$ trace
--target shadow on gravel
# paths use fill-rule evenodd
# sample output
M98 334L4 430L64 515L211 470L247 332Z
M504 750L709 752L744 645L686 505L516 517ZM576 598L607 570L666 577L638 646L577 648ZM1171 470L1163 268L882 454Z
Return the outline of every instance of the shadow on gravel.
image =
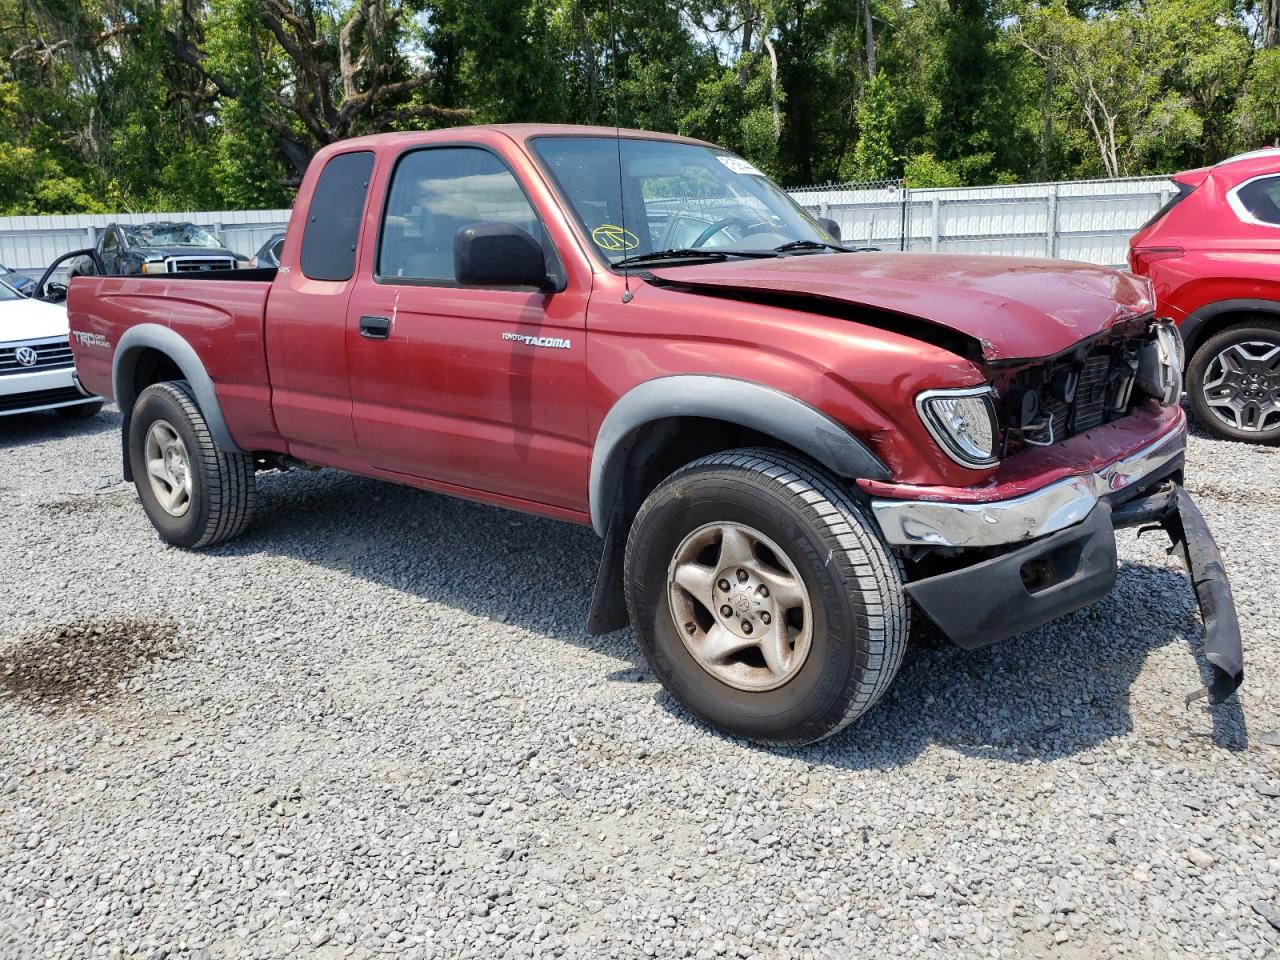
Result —
M969 756L1016 763L1052 760L1080 753L1135 729L1130 704L1140 695L1145 713L1207 712L1212 729L1191 736L1205 736L1221 749L1242 750L1248 745L1247 725L1238 697L1209 708L1203 700L1184 708L1184 695L1210 678L1207 664L1193 655L1203 634L1193 591L1185 575L1147 564L1122 563L1115 591L1103 602L1039 629L982 650L910 648L900 674L881 704L831 741L788 752L809 762L859 769L890 767L906 762L933 743ZM1148 688L1136 695L1131 689L1149 654L1174 642L1183 645L1185 669L1168 687Z
M176 631L172 625L129 619L105 619L98 621L83 621L47 628L18 637L0 647L0 688L9 695L33 705L58 710L80 710L87 713L120 692L120 683L149 662L170 657L177 651L174 642Z
M44 412L0 417L0 450L19 447L28 444L74 436L90 436L110 430L119 431L121 419L114 407L107 407L95 417L85 420L64 419L55 412Z
M1201 683L1189 646L1202 635L1194 595L1186 576L1163 567L1124 563L1114 593L1102 603L1033 632L981 651L911 647L898 678L877 708L833 740L785 753L813 762L860 769L904 765L933 743L971 755L1017 763L1068 756L1132 731L1131 688L1149 653L1181 640L1189 648L1175 689L1143 690L1144 709L1155 713L1182 708L1184 694ZM333 569L449 607L564 640L623 661L609 679L633 683L650 676L628 630L600 637L586 637L584 627L601 546L590 529L531 517L400 486L328 471L260 475L258 520L244 537L211 551L225 555L276 554ZM1211 708L1213 743L1231 749L1243 748L1248 734L1238 701ZM663 692L656 693L662 706L692 725L698 723Z

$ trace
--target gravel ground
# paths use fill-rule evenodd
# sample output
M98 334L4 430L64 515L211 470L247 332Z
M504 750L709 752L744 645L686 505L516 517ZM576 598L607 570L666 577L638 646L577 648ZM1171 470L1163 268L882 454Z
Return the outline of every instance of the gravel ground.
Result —
M118 416L110 410L88 424L34 416L0 423L0 957L465 957L1138 956L1269 956L1280 950L1280 569L1279 451L1193 439L1190 483L1221 544L1237 592L1249 672L1238 701L1184 710L1181 697L1200 682L1190 650L1201 633L1191 588L1156 536L1121 535L1121 581L1111 599L1042 630L984 651L913 649L886 701L832 742L774 753L723 737L691 720L657 687L625 632L589 639L582 631L599 544L589 531L329 472L262 475L260 520L239 542L197 554L163 546L118 474Z

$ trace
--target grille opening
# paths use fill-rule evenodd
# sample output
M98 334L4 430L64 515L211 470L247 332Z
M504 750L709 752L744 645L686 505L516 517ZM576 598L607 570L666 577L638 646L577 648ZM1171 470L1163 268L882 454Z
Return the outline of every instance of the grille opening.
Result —
M1002 386L999 414L1002 427L1002 456L1010 455L1028 447L1052 445L1131 414L1136 406L1133 387L1137 369L1138 350L1147 342L1144 337L1094 345L1087 352L1020 370Z

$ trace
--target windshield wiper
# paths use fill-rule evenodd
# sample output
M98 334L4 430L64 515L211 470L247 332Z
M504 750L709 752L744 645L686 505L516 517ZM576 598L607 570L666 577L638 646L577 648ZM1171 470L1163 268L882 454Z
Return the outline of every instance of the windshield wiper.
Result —
M612 266L616 267L656 261L704 259L718 262L726 259L726 255L720 251L691 249L669 249L630 256L614 262Z
M612 267L627 266L645 263L682 260L695 261L723 262L731 257L750 258L771 258L777 255L775 251L683 248L658 251L628 257L612 263Z
M853 252L848 248L840 245L810 240L795 240L773 248L773 252L780 254L794 251L830 249L839 252Z

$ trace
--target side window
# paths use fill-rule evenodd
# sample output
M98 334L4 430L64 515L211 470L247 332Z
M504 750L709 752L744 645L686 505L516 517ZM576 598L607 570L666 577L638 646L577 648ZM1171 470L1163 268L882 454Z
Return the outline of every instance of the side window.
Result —
M302 273L309 279L343 281L350 279L354 271L355 252L360 230L360 223L374 160L372 152L355 152L334 156L328 161L319 178L309 206L309 213L303 235L300 263Z
M103 251L111 251L116 249L117 245L117 235L115 227L111 227L106 232L103 238L102 247Z
M385 209L376 273L382 279L400 278L441 283L456 283L454 268L454 240L459 230L474 223L498 221L513 224L529 232L547 250L549 267L555 260L539 220L514 175L499 158L485 150L468 146L420 149L402 157L394 173Z
M1280 175L1256 179L1236 189L1235 196L1240 206L1253 218L1268 224L1280 226Z

